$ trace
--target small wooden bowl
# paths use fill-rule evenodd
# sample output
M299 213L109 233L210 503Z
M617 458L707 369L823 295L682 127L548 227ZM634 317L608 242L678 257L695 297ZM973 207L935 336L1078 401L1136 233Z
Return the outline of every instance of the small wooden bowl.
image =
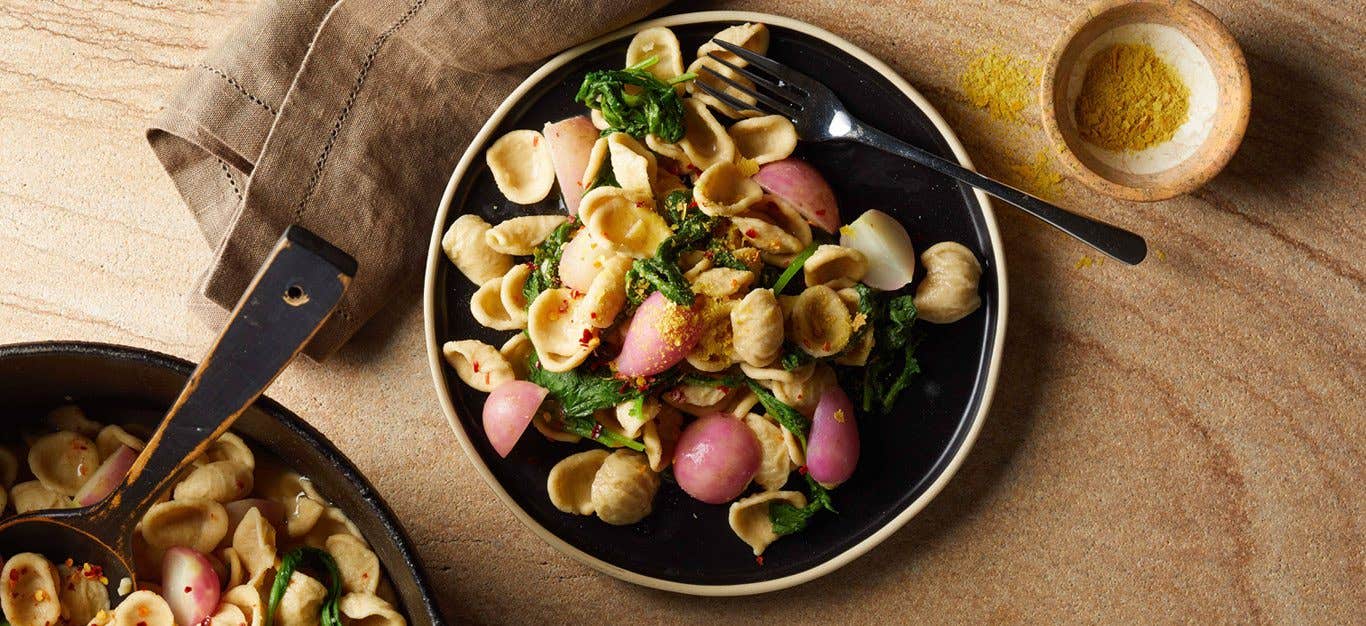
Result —
M1098 191L1118 198L1140 201L1157 201L1195 190L1214 177L1227 164L1241 142L1250 115L1250 79L1240 46L1216 16L1191 0L1102 0L1073 22L1053 50L1042 83L1041 101L1045 127L1065 162L1079 180ZM1172 42L1175 34L1163 27L1174 29L1190 41L1197 53L1186 47L1188 63L1178 69L1191 91L1191 122L1180 129L1172 141L1137 153L1112 153L1083 140L1075 120L1074 109L1081 82L1092 55L1110 44L1165 37ZM1209 69L1204 72L1200 56Z

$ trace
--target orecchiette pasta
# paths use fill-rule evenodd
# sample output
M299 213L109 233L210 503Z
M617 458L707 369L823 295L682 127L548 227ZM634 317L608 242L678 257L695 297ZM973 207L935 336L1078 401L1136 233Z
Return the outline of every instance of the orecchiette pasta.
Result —
M660 155L678 162L685 164L689 163L688 157L682 148L676 143L669 143L664 141L656 135L651 134L646 136L645 141L648 148Z
M100 464L99 454L93 441L79 434L69 431L60 431L38 438L29 450L28 461L32 473L48 489L66 496L74 496Z
M325 543L326 551L332 555L342 576L342 589L348 593L375 593L378 587L380 569L377 556L369 548L362 539L349 534L341 534L328 537Z
M626 66L633 66L652 57L658 61L645 70L664 82L683 73L682 55L678 39L668 28L656 27L640 31L629 42L626 53Z
M706 372L717 372L725 369L735 363L732 330L729 317L737 301L729 299L716 299L705 296L699 296L704 302L700 309L699 324L702 328L702 337L686 357L688 363L699 370Z
M761 446L761 463L753 481L767 491L780 490L787 481L792 468L781 428L767 418L750 413L745 416L744 421L754 433Z
M552 467L547 480L547 490L551 503L562 512L589 515L595 511L592 495L592 488L595 476L611 453L606 450L596 449L568 456Z
M714 216L734 216L742 213L764 197L763 188L742 173L736 165L730 162L718 162L707 168L698 178L693 189L693 196L699 207L704 213Z
M227 574L227 576L223 586L228 590L244 582L248 577L245 565L242 560L240 555L235 548L228 546L219 551L219 558L224 564Z
M576 434L565 431L557 419L553 419L549 413L545 411L538 411L532 421L532 426L541 434L546 438L552 441L567 443L577 443L583 438Z
M34 553L24 552L9 557L0 573L0 607L13 626L51 626L58 623L61 612L61 606L58 594L59 573L45 557Z
M617 181L617 187L630 192L648 194L652 193L654 181L657 171L656 159L653 153L638 141L625 133L613 133L600 139L595 143L582 183L585 189L594 187L604 166L610 166L613 178Z
M644 425L642 439L650 469L660 472L670 465L672 461L677 442L680 436L683 416L679 411L671 406L663 405L653 419Z
M612 187L599 187L587 193L581 200L580 215L592 237L597 241L605 242L615 250L635 258L645 258L654 256L659 244L671 234L668 224L654 209L653 199L648 195Z
M618 255L607 259L591 283L580 306L575 309L584 324L597 328L606 328L613 324L626 302L626 275L632 264L628 257Z
M796 491L767 491L735 501L731 504L728 517L731 528L736 535L753 549L755 555L761 555L779 536L774 532L770 514L770 505L775 502L784 502L796 508L804 508L807 503L806 495Z
M126 446L134 450L141 451L145 444L142 440L132 435L119 425L110 425L102 428L96 435L95 442L100 458L106 458L111 455L121 446Z
M222 602L217 608L213 614L209 618L208 626L248 626L248 618L242 609L235 605Z
M276 617L283 626L314 626L318 624L322 604L327 595L327 588L315 579L295 570L290 577L278 607Z
M66 620L72 624L88 624L97 614L110 608L107 587L97 579L84 574L80 568L60 563L57 567L58 576L59 598Z
M471 296L470 307L471 313L481 325L498 330L517 330L525 328L527 320L525 311L527 303L523 291L523 287L532 270L527 264L520 264L512 267L504 276L486 282Z
M794 126L787 118L779 115L769 115L738 121L727 130L740 156L752 160L759 165L788 158L797 146L798 136Z
M529 338L525 333L516 333L503 344L499 349L500 354L510 366L516 379L525 380L528 376L528 358L534 350Z
M834 372L829 366L822 363L816 366L811 376L800 382L788 383L774 381L770 383L769 387L777 399L809 417L813 415L821 395L826 388L836 384Z
M739 270L725 267L707 269L689 280L695 292L714 298L730 298L751 288L757 277L754 272L747 270Z
M784 266L791 257L811 243L812 237L810 227L800 214L777 197L766 194L761 201L754 204L745 212L731 218L732 223L747 242L762 253L766 261Z
M46 417L48 424L58 431L69 431L88 438L94 438L102 427L99 423L89 419L81 408L76 405L62 405L50 411Z
M981 267L975 256L964 246L955 242L941 242L924 251L920 258L926 269L926 275L916 290L915 303L919 318L934 323L945 324L957 321L975 311L981 304L978 288L981 272Z
M287 508L286 534L292 538L302 537L310 533L317 525L326 511L326 506L319 500L299 494L286 504Z
M229 588L221 597L221 602L238 608L248 619L247 626L264 626L264 618L265 606L258 588L249 584L241 584Z
M498 187L505 197L518 204L534 204L546 198L555 182L554 168L548 144L540 133L532 130L513 130L497 140L486 152L486 161Z
M276 529L266 521L257 508L251 508L234 531L231 543L232 550L245 568L250 578L255 578L274 566L277 552Z
M712 39L700 46L697 52L698 57L705 57L712 54L738 66L744 66L748 63L739 57L715 44L712 40L719 40L731 43L761 55L767 52L770 38L769 32L764 24L746 23L726 28L714 35Z
M146 590L140 590L134 592L122 600L113 612L111 626L174 626L174 617L169 606L165 600L156 593Z
M253 474L251 469L237 461L226 460L212 462L193 469L173 490L173 498L178 500L193 499L212 500L221 503L225 503L243 498L252 491L253 483Z
M868 263L863 253L854 249L836 245L821 244L802 266L807 286L825 285L833 289L840 289L858 283L867 271Z
M752 366L746 363L741 363L741 370L749 378L763 384L775 382L788 383L799 383L805 381L813 375L815 368L815 363L809 363L790 370L784 368L780 365L775 367L766 367Z
M371 593L348 593L340 598L338 609L350 621L346 623L356 626L403 626L406 622L398 612L394 610L393 606L378 596Z
M10 497L13 501L16 512L21 514L37 510L60 508L66 508L74 505L72 499L50 489L39 481L34 480L14 485L10 491Z
M653 398L644 398L640 402L629 400L615 405L615 419L620 428L621 434L629 438L634 439L640 435L644 426L661 410L660 402Z
M485 234L492 228L487 222L477 215L468 214L458 217L443 236L442 241L443 251L452 262L468 279L476 284L482 284L494 278L504 275L512 265L512 259L510 255L494 251L485 241Z
M731 310L731 321L734 347L737 355L745 364L756 367L762 367L774 362L780 355L784 339L783 325L784 316L771 289L756 289L751 291Z
M605 459L596 473L591 486L591 501L598 517L609 524L618 525L633 524L651 513L654 495L659 486L659 476L650 467L646 455L628 450L617 450Z
M226 536L228 528L228 516L222 505L214 501L185 499L159 503L152 506L144 516L141 525L141 534L151 547L161 549L173 546L186 546L203 553L210 553Z
M852 321L847 308L835 291L825 285L816 285L803 291L794 304L790 324L791 338L802 350L815 357L825 357L837 354L847 346L853 332Z
M690 163L703 170L717 163L734 161L736 152L734 144L724 128L711 113L705 103L695 99L684 99L684 110L685 134L678 144Z
M543 291L529 307L527 333L535 349L541 366L551 372L563 372L572 369L582 363L601 341L596 329L582 320L576 310L580 303L569 290L561 288Z
M498 350L487 344L474 340L449 341L443 345L443 354L446 360L456 372L460 379L470 386L481 391L489 392L504 382L516 379L511 366Z
M533 215L508 219L493 227L484 234L484 240L487 246L495 252L516 256L531 255L537 246L543 242L555 229L568 220L562 215Z

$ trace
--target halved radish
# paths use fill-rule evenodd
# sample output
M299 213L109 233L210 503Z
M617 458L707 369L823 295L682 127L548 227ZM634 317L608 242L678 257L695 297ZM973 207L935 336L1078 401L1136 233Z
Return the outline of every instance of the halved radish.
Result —
M162 595L169 606L177 624L198 625L214 613L220 598L220 581L209 560L201 553L188 547L176 546L167 549L162 562Z
M806 452L806 464L810 477L825 486L834 487L848 479L856 467L860 452L860 442L853 405L843 390L838 385L832 385L823 392L814 414Z
M796 157L764 164L752 178L767 192L782 199L812 224L829 233L835 233L840 224L839 211L833 191L819 171Z
M107 496L124 480L138 455L137 451L125 445L121 445L108 457L101 464L75 495L75 501L80 506L88 506L99 502Z
M693 308L676 304L668 300L659 292L654 292L643 301L636 311L624 335L622 349L616 361L617 373L630 377L655 375L663 372L684 359L700 339L702 333Z
M563 247L559 270L561 280L565 287L587 293L594 279L604 266L607 259L617 254L610 245L593 237L585 228L579 232Z
M754 477L762 461L762 446L750 428L738 419L726 414L718 413L698 419L685 429L678 440L673 462L674 474L679 486L692 497L709 504L718 504L730 501L739 496Z
M252 508L256 508L267 522L276 527L282 527L286 524L284 507L279 501L257 498L248 498L225 503L224 507L228 514L230 530L235 528Z
M497 453L504 458L508 455L531 421L549 391L533 383L525 381L511 380L500 385L492 391L484 403L482 416L485 433Z
M587 166L592 146L598 138L600 133L587 116L581 115L553 123L547 123L542 130L547 140L560 189L570 215L576 215L580 200L585 191L580 184Z
M840 245L858 250L864 254L868 267L861 281L874 289L893 291L910 283L914 277L916 262L915 252L911 239L903 226L891 216L878 210L868 210L851 223L841 228Z

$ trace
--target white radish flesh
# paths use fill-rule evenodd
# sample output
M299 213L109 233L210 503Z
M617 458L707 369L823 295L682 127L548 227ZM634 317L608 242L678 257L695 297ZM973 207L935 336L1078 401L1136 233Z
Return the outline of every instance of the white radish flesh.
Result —
M127 446L121 445L115 452L105 459L75 495L76 503L81 506L88 506L97 503L105 498L123 481L138 455L137 451Z
M915 251L909 235L904 228L894 217L877 210L869 210L848 225L840 229L840 245L858 250L867 258L868 268L862 279L863 283L875 289L892 292L910 283L914 278L916 263Z
M587 166L592 146L601 134L588 117L581 115L553 123L547 123L543 129L545 138L547 139L553 164L566 207L571 215L576 215L580 200L585 191L581 185L581 179Z
M220 580L211 563L205 555L188 547L176 546L167 549L163 558L161 576L162 594L171 610L177 624L195 625L201 623L215 612L220 598Z

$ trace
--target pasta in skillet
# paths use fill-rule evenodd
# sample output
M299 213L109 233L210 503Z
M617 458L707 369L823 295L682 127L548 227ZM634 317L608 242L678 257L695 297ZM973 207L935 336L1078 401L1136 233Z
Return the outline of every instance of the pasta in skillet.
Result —
M316 625L326 610L347 616L342 623L406 624L403 614L383 598L389 591L377 556L344 512L329 503L308 480L231 432L210 443L190 469L146 512L133 532L131 547L136 580L109 581L100 565L34 553L7 554L0 572L0 610L10 626L116 625L125 626L173 626L180 623L214 626L264 626L269 618L282 625ZM20 456L9 445L0 448L17 463L13 471L0 468L0 478L34 477L11 487L16 513L98 502L113 490L135 459L143 440L131 433L148 432L135 425L93 419L77 405L64 405L51 412L40 426L24 433ZM276 576L286 565L294 571L281 596L271 596ZM332 594L327 583L337 586L338 593Z
M723 40L762 54L770 45L767 27L749 23L726 28L684 60L675 34L660 26L636 33L627 47L626 68L589 71L574 99L587 107L584 117L546 123L549 150L559 160L585 165L558 170L565 212L542 210L492 226L459 217L446 237L464 241L482 227L487 250L447 252L476 287L470 314L485 327L512 333L499 351L474 339L454 338L444 348L453 373L473 389L490 393L482 419L496 452L508 457L528 426L551 442L577 447L547 471L546 490L550 503L566 515L592 515L608 525L634 525L671 499L655 500L660 490L679 490L709 505L730 503L729 524L743 546L760 556L774 541L834 512L832 489L858 475L858 420L892 412L919 370L912 334L919 304L927 321L954 321L975 311L980 267L967 249L947 241L925 252L925 279L915 286L910 235L890 216L874 210L844 228L834 191L817 170L797 157L799 135L791 120L749 107L738 110L702 91L701 84L729 93L742 105L756 102L729 83L753 84L717 58L743 68L747 62L715 43ZM502 272L475 277L489 254L512 257ZM354 601L358 612L381 614L362 593ZM495 233L534 230L510 246ZM819 423L842 432L837 438L816 433Z

